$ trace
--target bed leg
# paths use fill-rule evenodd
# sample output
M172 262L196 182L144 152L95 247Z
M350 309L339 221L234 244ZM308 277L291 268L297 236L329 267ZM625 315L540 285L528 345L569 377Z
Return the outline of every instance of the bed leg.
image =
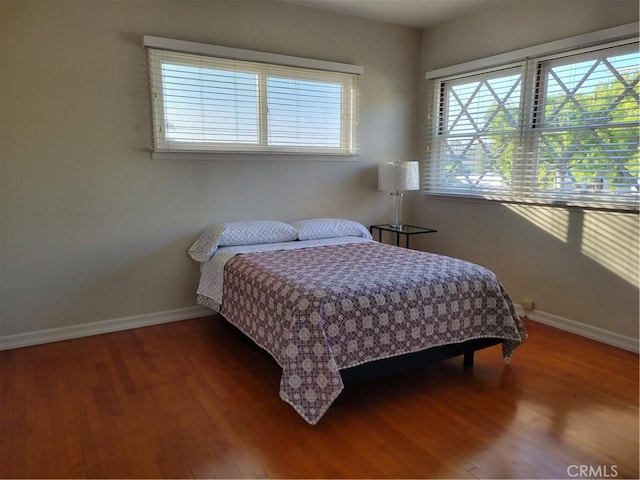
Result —
M466 367L472 367L474 363L474 351L464 352L463 366Z

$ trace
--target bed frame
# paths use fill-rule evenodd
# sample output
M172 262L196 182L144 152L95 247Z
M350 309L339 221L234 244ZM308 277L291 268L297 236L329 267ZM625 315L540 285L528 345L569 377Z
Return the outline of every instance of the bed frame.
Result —
M339 370L345 386L370 379L392 375L405 371L422 367L447 359L463 355L463 366L468 368L473 366L475 351L500 344L504 340L493 338L479 338L456 344L443 345L420 351L372 361L356 366ZM239 334L244 340L250 343L256 348L264 352L252 339L234 325L221 316L228 327Z
M422 367L447 359L463 355L463 367L473 367L475 351L502 343L502 339L488 338L480 338L466 341L462 343L439 346L424 350L373 361L360 365L340 370L344 386L373 378L396 374L405 371Z

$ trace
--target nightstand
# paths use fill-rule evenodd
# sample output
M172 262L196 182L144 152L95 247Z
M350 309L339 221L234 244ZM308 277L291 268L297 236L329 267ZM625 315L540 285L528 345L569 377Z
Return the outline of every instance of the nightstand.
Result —
M410 225L401 225L397 227L387 224L380 225L374 225L370 226L370 231L373 237L375 229L378 233L378 241L382 241L382 232L385 231L395 233L396 239L396 246L400 246L400 236L405 235L405 247L409 249L409 242L410 236L414 235L430 233L436 233L437 230L429 228Z

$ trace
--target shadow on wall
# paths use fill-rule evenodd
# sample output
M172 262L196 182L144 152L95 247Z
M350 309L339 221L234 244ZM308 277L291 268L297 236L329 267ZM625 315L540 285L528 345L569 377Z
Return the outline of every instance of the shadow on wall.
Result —
M507 205L508 209L517 214L562 242L579 245L581 253L637 288L640 286L640 278L638 270L640 258L638 247L639 242L637 225L627 220L626 215L601 212L592 212L587 215L581 210L573 210L542 208L537 209L515 205Z
M516 304L525 298L534 301L538 312L561 317L634 338L638 336L639 296L639 216L629 214L549 207L504 205L496 202L449 199L421 195L416 201L414 216L416 224L438 229L435 235L416 237L413 247L471 261L489 268L497 274Z

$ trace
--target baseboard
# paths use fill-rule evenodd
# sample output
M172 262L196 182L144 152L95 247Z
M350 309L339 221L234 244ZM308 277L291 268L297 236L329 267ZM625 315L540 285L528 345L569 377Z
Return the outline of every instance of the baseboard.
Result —
M205 307L196 306L178 309L96 322L37 331L5 336L0 336L0 350L4 350L53 342L87 336L114 332L129 329L212 315L212 311Z
M531 311L526 311L519 305L514 305L518 316L525 316L531 320L585 337L620 348L637 353L640 353L639 343L638 339L613 332L597 327L572 320L556 315L545 312L535 310Z
M57 328L6 336L0 336L0 350L4 350L53 342L87 336L113 332L129 329L212 315L212 311L205 307L195 306L167 311L127 317L85 324ZM636 353L640 352L639 343L637 339L541 311L526 311L519 305L514 305L519 316L525 316L534 321L541 323Z

